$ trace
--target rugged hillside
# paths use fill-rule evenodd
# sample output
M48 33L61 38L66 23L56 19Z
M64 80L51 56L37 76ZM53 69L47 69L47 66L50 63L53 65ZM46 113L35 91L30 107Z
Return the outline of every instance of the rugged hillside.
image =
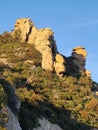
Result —
M85 67L87 53L84 47L77 47L73 49L70 57L67 57L61 54L57 51L56 41L54 39L54 35L52 30L48 28L39 29L35 27L31 20L27 18L23 18L16 21L14 30L11 32L6 32L0 35L0 130L51 130L97 130L98 128L98 84L93 81L92 80L90 73Z

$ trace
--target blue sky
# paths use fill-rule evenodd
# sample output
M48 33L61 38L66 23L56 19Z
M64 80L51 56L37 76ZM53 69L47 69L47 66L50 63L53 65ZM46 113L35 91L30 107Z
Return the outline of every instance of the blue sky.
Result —
M98 6L98 0L7 0L4 0L0 1L0 33L2 33L5 31L9 31L13 30L16 19L25 17L26 18L31 18L31 19L35 24L38 28L49 27L54 31L54 35L57 45L59 52L65 55L66 56L70 56L72 52L72 49L77 46L81 46L85 47L88 53L86 64L86 69L91 71L92 79L97 82L98 82L98 56Z

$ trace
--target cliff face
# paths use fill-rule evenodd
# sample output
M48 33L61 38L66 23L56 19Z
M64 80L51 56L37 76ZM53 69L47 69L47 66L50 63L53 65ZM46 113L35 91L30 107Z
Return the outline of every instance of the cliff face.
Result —
M66 62L64 58L65 57L58 53L56 43L54 39L54 35L53 31L49 28L37 29L39 28L35 27L33 22L28 18L22 18L17 20L14 27L15 27L13 33L17 32L15 31L20 31L20 38L22 42L26 42L30 44L33 44L36 48L42 55L42 62L41 64L43 69L51 71L53 71L55 70L58 76L59 75L61 77L65 75L66 72L67 74L66 64L65 64ZM86 73L85 65L87 52L86 52L85 48L81 47L77 47L73 49L72 56L72 61L74 65L78 67L78 72L80 73L82 70L88 76L90 76L90 74L88 74L88 70Z

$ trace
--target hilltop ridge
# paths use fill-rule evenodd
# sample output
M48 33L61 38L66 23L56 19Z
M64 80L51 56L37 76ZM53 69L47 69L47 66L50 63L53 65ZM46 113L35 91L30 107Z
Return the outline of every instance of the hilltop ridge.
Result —
M78 46L73 49L71 55L67 57L60 53L57 48L56 41L54 37L54 32L49 28L45 28L39 29L35 27L33 22L28 18L21 18L16 21L13 31L9 32L5 32L0 35L0 130L61 130L98 130L98 84L92 80L91 73L85 68L86 62L87 53L85 48L81 46Z

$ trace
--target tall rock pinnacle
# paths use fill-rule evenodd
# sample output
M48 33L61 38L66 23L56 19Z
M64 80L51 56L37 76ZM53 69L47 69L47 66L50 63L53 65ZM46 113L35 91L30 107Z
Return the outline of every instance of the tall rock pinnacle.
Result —
M54 34L52 30L49 28L37 29L34 25L32 21L28 18L20 18L22 19L18 19L16 22L14 28L15 26L14 31L20 30L21 34L20 33L21 40L22 42L26 42L30 44L34 44L37 50L41 52L40 53L42 54L42 67L43 69L53 71L53 66L54 58L57 52L57 49L53 34Z
M90 76L90 73L87 69L86 71L85 64L86 66L86 61L87 53L84 47L79 46L75 48L74 47L72 54L73 61L74 63L78 68L81 73L81 71L86 72L84 73L88 76Z

